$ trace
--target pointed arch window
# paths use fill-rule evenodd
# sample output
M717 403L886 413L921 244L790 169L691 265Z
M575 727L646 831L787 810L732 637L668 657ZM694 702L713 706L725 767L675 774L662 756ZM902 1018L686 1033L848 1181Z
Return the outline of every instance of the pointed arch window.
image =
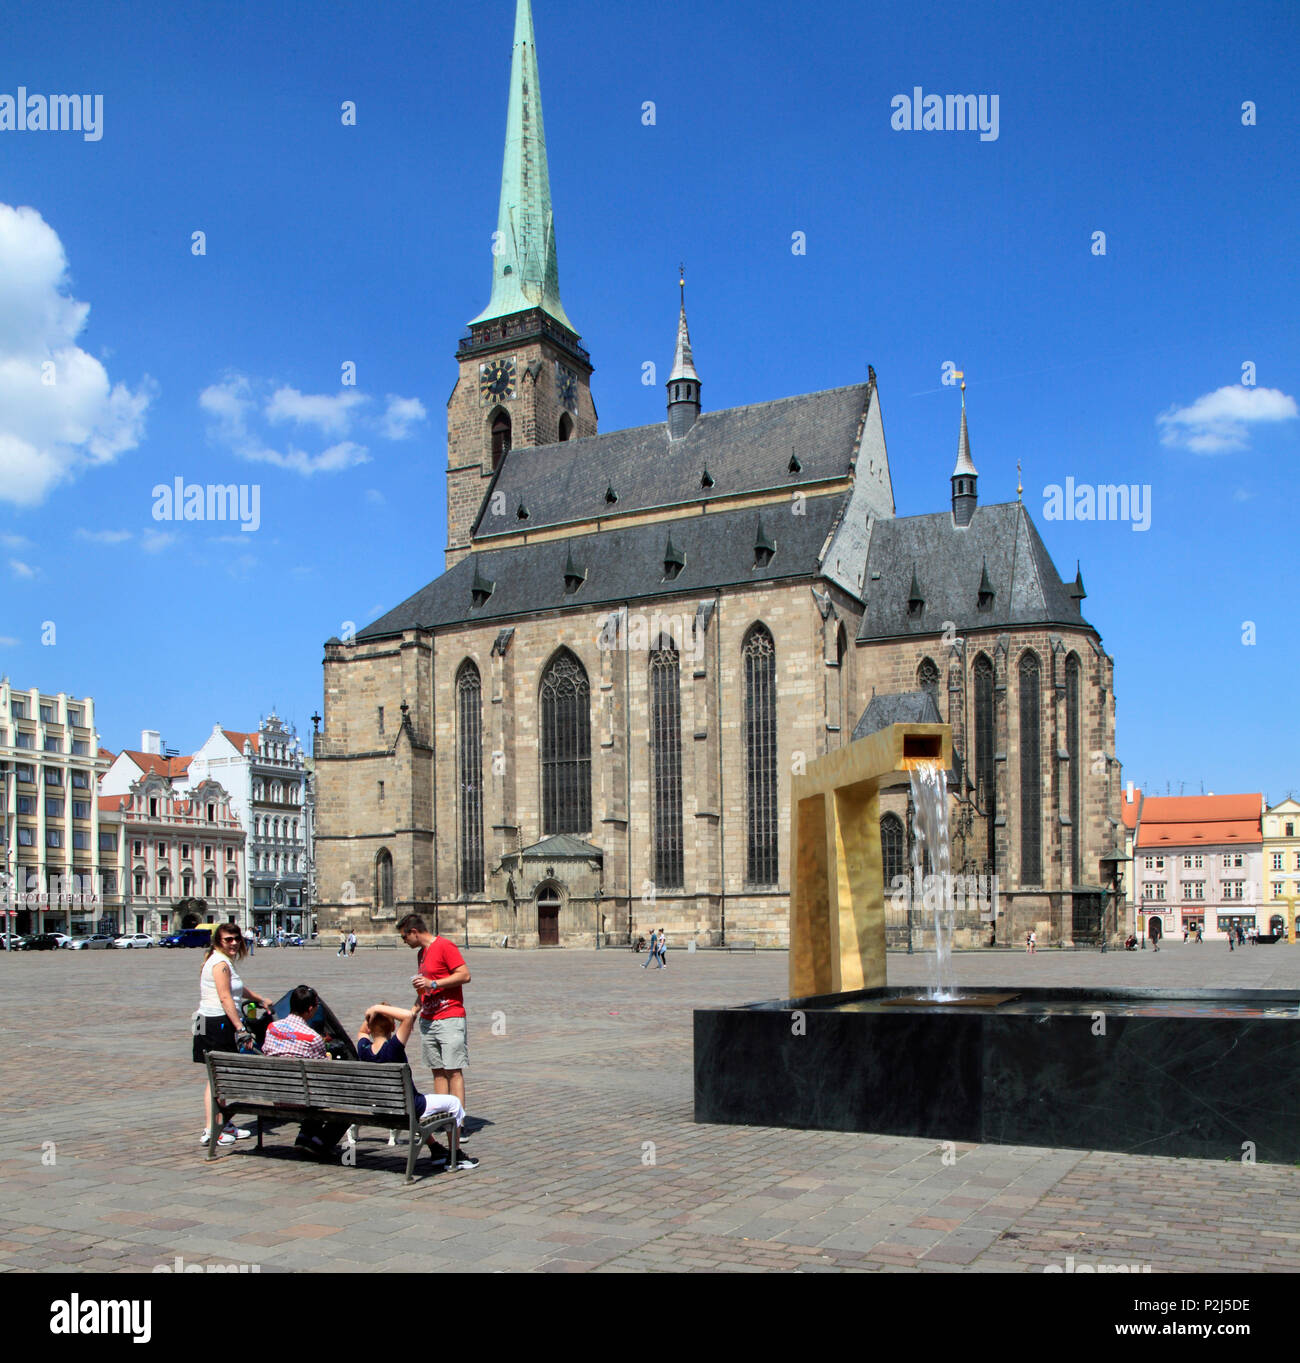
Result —
M460 849L460 885L462 894L481 894L484 886L483 816L482 809L482 720L481 681L478 669L472 660L466 660L458 671L456 684L458 728L457 737L458 787Z
M939 706L939 692L940 674L936 663L930 657L924 657L918 666L917 673L917 689L923 691L928 691L934 699L937 707ZM939 712L942 716L942 707Z
M544 834L579 833L591 831L590 691L587 675L579 660L566 648L557 653L543 675L541 686L541 753L543 830Z
M1027 651L1021 657L1019 665L1019 709L1021 880L1027 883L1041 883L1043 878L1042 849L1041 696L1040 662L1034 653Z
M393 863L391 853L385 848L380 850L376 857L376 905L379 913L394 909L394 894Z
M1082 853L1083 831L1081 815L1081 745L1080 702L1081 664L1077 655L1072 653L1066 659L1066 750L1068 754L1068 811L1071 824L1071 866L1072 884L1077 885L1082 881Z
M501 461L512 447L512 423L509 414L503 409L497 408L491 419L491 436L492 466L493 472L497 469Z
M990 867L994 866L996 849L995 834L996 797L994 752L995 746L994 678L992 662L985 653L976 657L973 667L975 750L975 776L979 805L986 818L987 841L986 859Z
M561 416L558 431L560 442L566 442L573 437L574 423L570 414L566 412Z
M679 888L684 884L683 861L680 697L680 659L671 639L665 635L651 654L649 664L654 860L654 882L659 888Z
M776 697L775 688L775 650L771 634L762 624L755 624L748 633L743 644L745 691L745 743L747 810L747 882L756 885L775 885L778 877Z
M899 816L893 813L887 813L880 820L883 882L887 893L897 877L907 875L905 855L905 837L903 821Z

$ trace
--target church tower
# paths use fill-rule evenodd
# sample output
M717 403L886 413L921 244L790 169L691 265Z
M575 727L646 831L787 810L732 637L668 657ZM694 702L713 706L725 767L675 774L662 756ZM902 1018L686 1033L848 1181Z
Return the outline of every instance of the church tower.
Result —
M485 310L472 320L456 354L461 373L448 404L447 569L464 557L492 475L512 447L545 445L597 434L597 418L590 391L592 364L560 300L556 244L531 0L518 0L498 224L492 243L493 270L491 298Z

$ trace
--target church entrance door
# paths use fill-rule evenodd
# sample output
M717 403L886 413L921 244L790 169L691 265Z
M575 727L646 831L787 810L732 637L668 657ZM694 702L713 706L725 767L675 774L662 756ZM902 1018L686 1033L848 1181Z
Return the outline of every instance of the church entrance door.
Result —
M559 928L559 915L561 904L557 893L552 889L546 889L540 892L537 903L539 946L556 946L560 945Z

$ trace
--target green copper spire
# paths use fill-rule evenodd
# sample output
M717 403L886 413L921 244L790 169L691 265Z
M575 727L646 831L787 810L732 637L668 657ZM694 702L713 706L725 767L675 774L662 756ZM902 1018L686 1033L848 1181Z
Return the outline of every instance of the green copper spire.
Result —
M571 331L575 331L560 301L557 257L531 0L517 0L517 5L507 129L497 236L494 243L492 296L488 306L471 324L480 323L539 307Z

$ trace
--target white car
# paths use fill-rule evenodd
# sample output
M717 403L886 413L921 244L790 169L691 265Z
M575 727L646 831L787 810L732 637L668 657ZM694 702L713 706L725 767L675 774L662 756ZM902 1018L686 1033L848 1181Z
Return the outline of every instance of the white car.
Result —
M60 932L53 932L48 934L55 939L58 948L67 948L73 939L70 935Z
M116 949L150 948L156 945L155 940L152 936L142 933L127 935L116 938L112 944Z

